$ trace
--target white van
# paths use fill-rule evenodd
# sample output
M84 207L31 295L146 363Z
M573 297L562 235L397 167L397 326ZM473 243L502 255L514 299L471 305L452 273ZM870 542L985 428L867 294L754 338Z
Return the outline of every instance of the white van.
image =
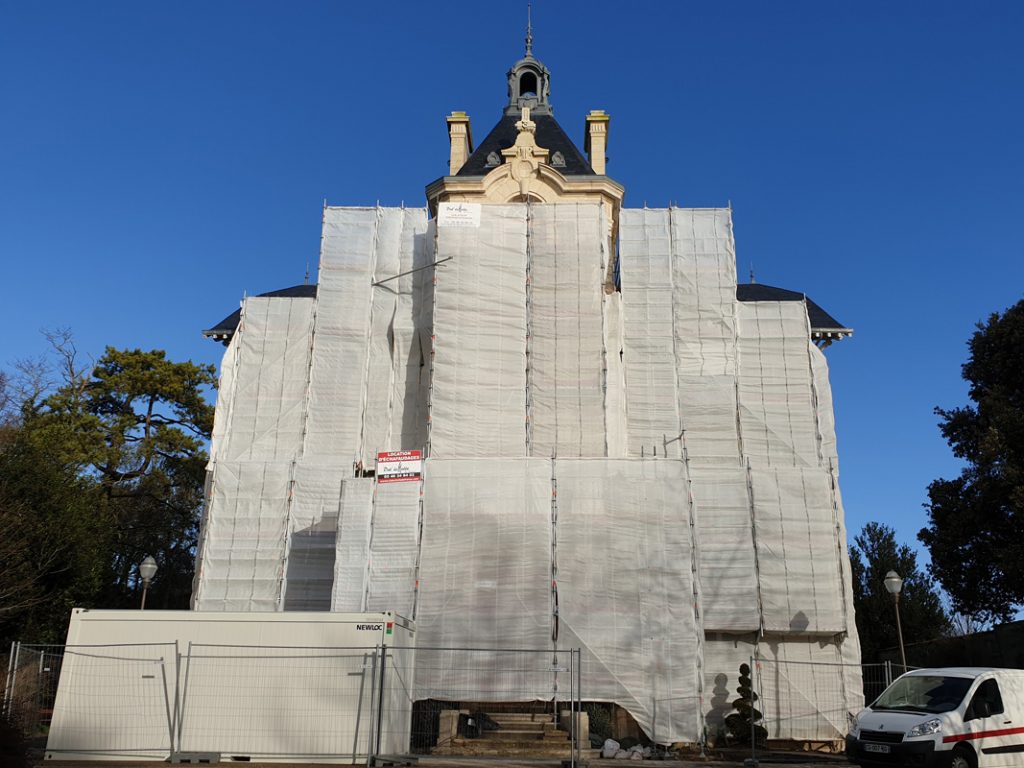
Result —
M986 768L1000 766L1024 766L1024 670L985 668L917 669L898 678L869 707L858 714L846 739L846 751L849 760L862 766L894 765L905 766L951 766L955 768Z

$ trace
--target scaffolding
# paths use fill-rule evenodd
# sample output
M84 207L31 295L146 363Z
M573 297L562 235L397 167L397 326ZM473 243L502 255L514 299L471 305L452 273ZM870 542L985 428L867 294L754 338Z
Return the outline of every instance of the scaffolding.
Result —
M226 352L211 455L209 506L204 522L194 603L197 610L395 611L416 618L421 647L581 649L583 698L619 703L657 742L698 741L715 720L717 688L753 655L790 665L813 660L831 675L827 717L777 720L780 737L797 737L816 723L834 723L837 694L846 711L856 711L861 690L827 362L811 339L805 300L738 302L731 211L724 209L622 209L618 250L609 241L600 203L489 204L461 221L430 220L421 208L325 208L319 283L316 297L245 299L241 323ZM423 475L410 482L379 484L373 474L377 452L413 450L424 453ZM552 680L478 691L468 677L455 683L484 702L548 696ZM416 677L416 695L426 699L452 683L442 659ZM622 292L605 292L602 277L617 257ZM775 703L781 713L791 698L815 695L779 684Z

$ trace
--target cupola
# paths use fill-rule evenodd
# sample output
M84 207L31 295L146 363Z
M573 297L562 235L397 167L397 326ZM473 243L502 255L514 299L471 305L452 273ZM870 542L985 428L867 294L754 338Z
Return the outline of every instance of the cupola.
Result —
M520 114L523 107L529 108L533 114L552 114L549 102L550 88L550 72L533 54L532 24L528 22L525 55L513 65L507 74L509 102L505 110L506 114Z

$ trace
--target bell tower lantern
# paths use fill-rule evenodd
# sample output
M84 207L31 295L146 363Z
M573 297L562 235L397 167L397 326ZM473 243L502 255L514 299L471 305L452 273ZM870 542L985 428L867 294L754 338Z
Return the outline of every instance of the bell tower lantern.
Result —
M623 186L608 176L606 151L609 117L603 110L594 110L586 116L585 155L556 121L550 101L550 71L533 54L532 24L528 22L525 53L507 72L508 99L499 121L480 143L474 145L469 116L463 111L452 112L447 118L450 147L449 173L427 185L426 194L431 215L436 216L439 204L444 202L515 203L593 202L602 204L605 210L609 253L615 253L619 212L625 192ZM614 278L611 259L606 280L609 291L613 290Z
M509 102L505 110L506 115L519 115L524 107L529 108L533 114L552 114L549 102L550 88L550 72L533 54L532 23L528 22L525 54L523 58L517 61L507 73Z

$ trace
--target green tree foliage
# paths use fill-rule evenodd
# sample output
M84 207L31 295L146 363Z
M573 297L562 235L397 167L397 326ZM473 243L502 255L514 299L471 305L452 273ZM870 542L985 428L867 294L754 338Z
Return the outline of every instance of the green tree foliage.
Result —
M904 579L900 600L900 613L905 645L949 635L953 626L932 580L919 569L915 553L906 545L897 544L894 530L883 524L872 522L866 525L850 547L850 555L856 624L865 663L879 661L879 650L898 646L893 599L883 586L886 572L895 570ZM912 652L908 649L908 663L913 664Z
M138 605L137 564L147 553L155 557L160 568L146 604L155 608L187 608L204 482L205 442L212 428L213 410L202 394L216 383L212 366L171 362L162 351L108 349L89 372L79 365L69 336L53 337L63 381L49 388L37 377L17 395L6 385L7 408L0 424L0 603L7 592L21 596L0 614L0 636L34 640L61 640L71 607L125 607Z
M941 431L956 456L967 464L955 479L937 479L929 485L929 525L918 534L930 553L933 573L944 585L957 611L986 620L1008 620L1024 602L1024 561L1019 544L1024 538L1024 299L1002 314L992 314L986 323L980 323L968 344L969 356L961 371L969 386L969 397L973 404L951 410L937 409Z

